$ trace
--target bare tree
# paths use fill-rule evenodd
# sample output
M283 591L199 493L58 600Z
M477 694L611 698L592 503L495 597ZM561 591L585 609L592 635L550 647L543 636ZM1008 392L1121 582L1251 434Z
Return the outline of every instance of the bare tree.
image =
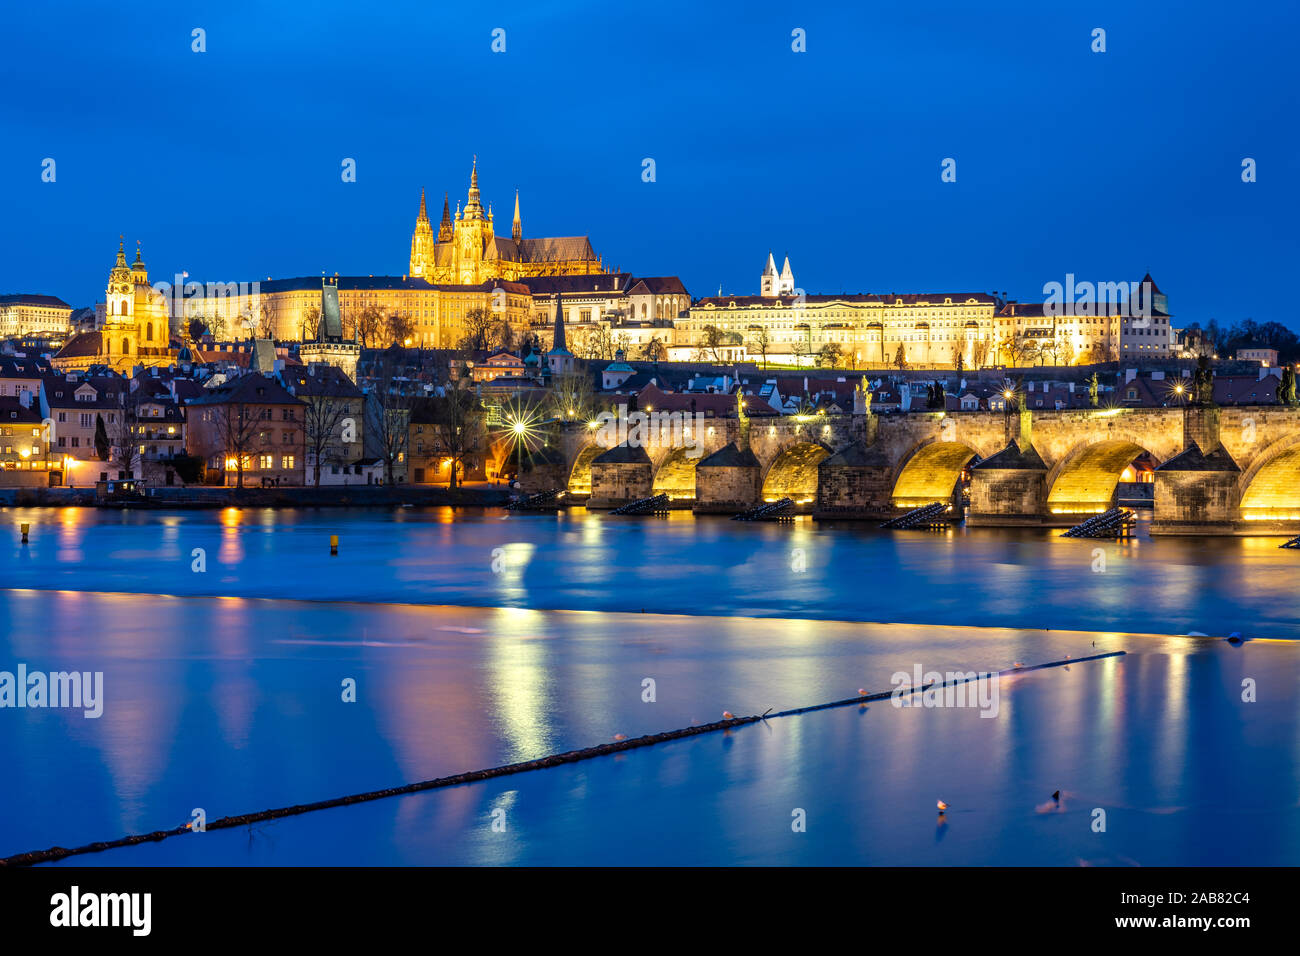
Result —
M225 341L228 333L228 324L224 316L219 312L215 312L210 316L204 317L204 322L208 332L215 341Z
M373 446L384 464L386 484L394 484L395 465L406 460L408 448L412 399L399 379L399 370L392 356L384 353L372 370L371 385L366 407L366 434L373 437Z
M217 450L224 456L223 466L233 458L237 474L237 488L244 488L244 472L249 462L255 440L259 433L262 421L251 406L241 402L227 402L213 406Z
M834 369L838 368L844 357L842 348L839 344L832 342L827 342L817 353L816 361L819 366L828 367Z
M662 361L667 359L667 349L660 337L654 336L642 347L642 356L645 361Z
M424 400L433 433L434 454L450 459L449 489L457 487L460 475L468 465L475 465L486 444L485 415L477 396L467 388L448 386L442 396L435 396Z
M478 307L468 310L464 318L464 332L458 343L458 349L463 352L486 351L493 347L494 330L498 324L496 316L487 308Z
M139 404L138 395L131 392L129 381L125 380L121 383L121 390L114 395L115 406L106 429L110 444L110 459L119 463L119 467L130 477L136 477L136 467L144 462L138 433L143 430L137 425Z
M715 325L710 324L704 327L700 349L701 353L708 359L714 362L721 362L721 348L725 342L725 334Z
M275 304L269 300L265 300L260 303L254 317L253 324L256 337L266 339L274 339L278 331L278 310Z
M610 329L606 326L598 324L590 327L583 332L581 349L582 357L591 360L611 360L613 356L614 346Z
M791 351L795 358L796 366L802 366L804 357L809 353L809 345L805 339L801 336L796 336L791 344Z
M326 460L337 461L341 458L343 450L342 430L344 421L349 416L349 406L343 397L329 394L319 394L302 397L306 404L304 411L304 426L306 449L309 458L314 464L314 486L320 487L322 467Z
M303 341L313 340L318 336L321 318L320 306L312 305L303 310L301 320L300 336Z
M758 330L751 336L751 347L761 355L764 369L767 369L768 357L768 353L771 347L772 343L770 334L766 326L755 326L750 328Z
M350 310L345 320L345 331L350 333L360 343L363 348L369 348L375 345L385 324L384 316L378 307L372 305L363 307L359 310Z
M591 377L582 374L572 373L557 376L552 383L551 396L551 411L553 416L564 421L587 421L593 409L593 387Z
M415 325L408 313L393 313L386 317L383 330L387 345L405 345L415 336Z

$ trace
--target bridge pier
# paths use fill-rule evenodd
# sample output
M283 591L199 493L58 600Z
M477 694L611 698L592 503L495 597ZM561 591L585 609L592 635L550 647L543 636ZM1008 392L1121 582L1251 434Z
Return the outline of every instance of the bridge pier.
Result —
M1048 516L1047 499L1047 466L1031 443L1024 448L1012 440L1003 450L971 467L970 505L966 520L968 526L1043 525Z
M1231 534L1240 511L1237 484L1241 470L1221 444L1208 454L1203 453L1194 440L1186 450L1158 467L1155 472L1153 519L1150 530L1151 534Z
M614 508L652 495L653 473L653 463L643 446L631 447L625 444L615 447L597 456L591 463L591 495L586 507L593 509L605 509Z
M734 443L730 443L702 460L696 465L696 494L693 510L698 513L740 513L750 508L759 502L762 478L760 462L748 447L740 448Z
M818 485L814 516L824 518L891 518L896 512L891 499L894 484L893 463L882 449L856 442L823 460L818 467Z

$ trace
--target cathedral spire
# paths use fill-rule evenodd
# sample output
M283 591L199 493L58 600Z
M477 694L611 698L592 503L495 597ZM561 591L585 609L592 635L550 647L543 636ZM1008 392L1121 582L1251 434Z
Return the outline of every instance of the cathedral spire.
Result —
M425 191L422 187L419 210L417 218L417 223L424 222L428 222L428 218L426 204Z
M472 167L471 180L465 210L466 218L482 218L482 210L477 175L476 155Z
M512 239L517 243L522 241L522 228L519 198L519 193L517 189L516 192L512 230Z
M449 209L449 194L444 193L444 204L438 237L438 242L449 242L452 238L452 232L451 217Z

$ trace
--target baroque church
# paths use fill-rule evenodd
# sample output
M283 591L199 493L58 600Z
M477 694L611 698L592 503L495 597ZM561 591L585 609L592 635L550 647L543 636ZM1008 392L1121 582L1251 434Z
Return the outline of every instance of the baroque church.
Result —
M493 212L489 203L486 212L481 203L475 156L467 199L463 211L458 204L453 218L446 194L439 228L435 236L428 216L423 190L411 246L409 275L435 284L474 285L493 280L513 281L538 276L603 274L605 270L586 236L538 238L524 239L517 192L510 239L495 235Z
M167 298L150 285L138 243L135 262L127 266L124 249L124 241L120 241L115 264L109 275L102 322L97 330L74 335L51 360L51 366L62 371L102 365L127 374L136 366L168 366L176 361L177 351L171 347Z

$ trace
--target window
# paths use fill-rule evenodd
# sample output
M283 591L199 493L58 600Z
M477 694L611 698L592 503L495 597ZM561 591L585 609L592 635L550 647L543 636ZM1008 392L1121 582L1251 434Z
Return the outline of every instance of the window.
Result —
M91 427L93 423L92 416L87 413L81 413L79 416L79 423L81 427L86 428Z
M258 459L258 465L259 469L266 470L273 468L273 456L269 455L260 455Z
M295 457L291 455L282 456L282 468L287 469L293 469L295 466Z

